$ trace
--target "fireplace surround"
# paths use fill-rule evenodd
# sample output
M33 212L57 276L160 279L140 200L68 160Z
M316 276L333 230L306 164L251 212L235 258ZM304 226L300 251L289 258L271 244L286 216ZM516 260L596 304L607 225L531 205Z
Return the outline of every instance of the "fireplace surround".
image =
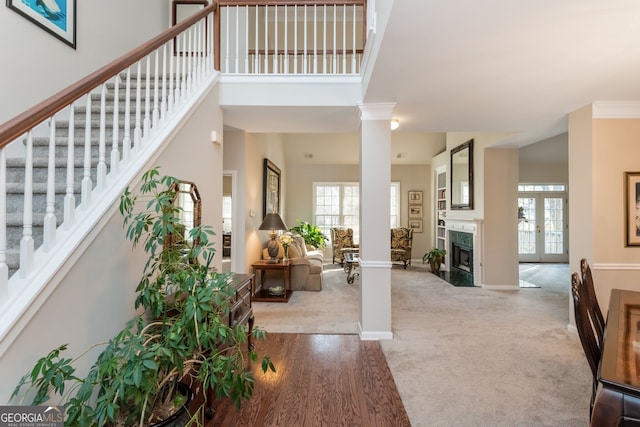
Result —
M481 277L481 224L479 220L451 219L447 219L446 224L448 242L448 257L447 261L449 268L449 273L450 277L468 284L467 286L482 286Z

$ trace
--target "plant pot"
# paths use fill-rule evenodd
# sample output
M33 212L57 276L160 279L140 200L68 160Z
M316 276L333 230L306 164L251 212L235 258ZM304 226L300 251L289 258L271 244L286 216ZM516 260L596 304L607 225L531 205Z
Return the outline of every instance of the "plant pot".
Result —
M434 261L429 261L431 272L435 274L439 274L440 272L441 263L438 263Z
M181 394L187 398L184 405L168 418L158 423L150 425L150 427L184 427L193 416L189 412L188 408L194 397L194 394L190 387L183 383L178 383L176 387Z

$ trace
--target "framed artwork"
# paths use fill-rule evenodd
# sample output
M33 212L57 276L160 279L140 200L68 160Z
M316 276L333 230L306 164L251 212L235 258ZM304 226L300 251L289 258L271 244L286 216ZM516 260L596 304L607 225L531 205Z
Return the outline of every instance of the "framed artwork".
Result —
M409 219L422 219L423 215L423 206L421 205L409 205L409 213L408 215Z
M420 220L409 220L409 228L413 230L413 233L422 233L423 231L423 222L420 218Z
M625 246L640 246L640 172L624 172L625 196Z
M208 0L172 0L172 27L194 14L208 5ZM182 55L187 52L183 50L183 45L179 46L180 42L176 36L174 39L173 47L174 55ZM195 52L205 54L207 50L207 45ZM208 21L205 21L205 32L207 31ZM205 44L208 44L209 37L205 37ZM191 51L194 51L193 47Z
M73 48L76 49L76 0L6 0L7 7L21 15L44 30L48 32Z
M264 177L263 184L264 182L263 201L263 218L269 213L276 213L280 214L280 184L281 170L272 162L265 158L264 161Z
M423 202L423 192L421 191L410 191L408 192L409 204L422 204Z

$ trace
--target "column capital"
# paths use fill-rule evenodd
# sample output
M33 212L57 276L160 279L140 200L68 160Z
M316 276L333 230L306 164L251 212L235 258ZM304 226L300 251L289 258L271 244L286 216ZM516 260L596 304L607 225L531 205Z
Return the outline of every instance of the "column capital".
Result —
M359 103L358 106L360 110L360 116L361 120L391 120L394 107L397 103L393 102L391 103L371 103L367 104Z

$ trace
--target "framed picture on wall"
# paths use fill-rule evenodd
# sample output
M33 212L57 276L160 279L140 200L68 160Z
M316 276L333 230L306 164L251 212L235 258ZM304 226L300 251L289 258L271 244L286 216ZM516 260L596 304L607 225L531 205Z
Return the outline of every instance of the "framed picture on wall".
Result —
M408 215L409 219L422 219L423 215L423 206L421 205L409 205L409 211Z
M281 170L272 162L265 158L264 161L264 176L263 183L264 187L263 194L263 218L269 213L276 213L280 214L280 184Z
M421 220L409 220L409 228L413 230L414 233L422 233L423 231L423 221Z
M423 202L423 192L421 191L413 190L408 192L409 205L410 204L422 204Z
M625 199L625 246L640 246L640 172L625 172L624 175Z
M76 0L7 0L6 4L8 8L16 12L39 27L48 32L74 49L76 48Z

